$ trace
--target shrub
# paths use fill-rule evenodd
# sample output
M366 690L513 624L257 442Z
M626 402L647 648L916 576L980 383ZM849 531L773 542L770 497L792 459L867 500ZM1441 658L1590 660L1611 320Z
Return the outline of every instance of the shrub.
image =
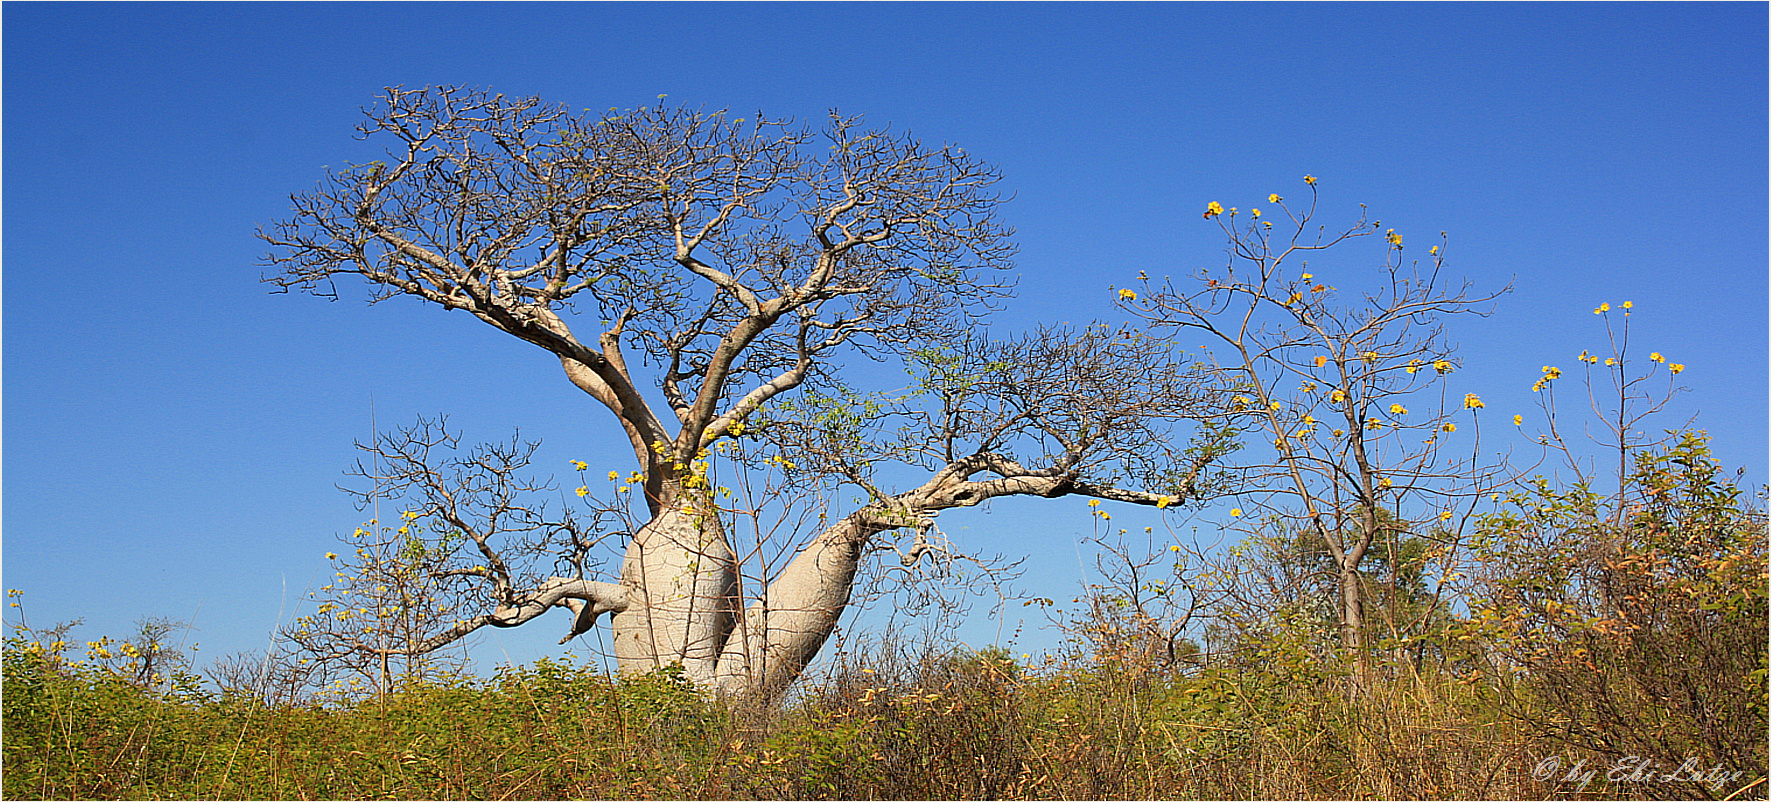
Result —
M1625 486L1626 506L1616 517L1585 485L1559 491L1540 479L1530 491L1514 492L1508 509L1483 520L1477 545L1486 580L1464 637L1491 642L1505 695L1506 709L1550 741L1596 754L1612 765L1618 760L1649 761L1657 766L1643 790L1661 796L1709 795L1723 789L1665 776L1684 764L1737 777L1727 791L1763 775L1766 763L1767 584L1765 516L1745 503L1738 488L1723 480L1702 433L1685 433L1665 452L1641 452Z

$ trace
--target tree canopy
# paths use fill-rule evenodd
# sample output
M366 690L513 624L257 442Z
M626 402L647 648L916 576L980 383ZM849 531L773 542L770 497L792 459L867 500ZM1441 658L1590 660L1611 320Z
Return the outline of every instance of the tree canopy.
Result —
M1011 290L1012 232L998 220L997 170L952 145L936 147L834 112L817 132L786 121L664 106L596 115L465 88L390 89L357 128L362 139L384 143L386 158L328 173L315 190L293 196L294 216L264 232L273 285L337 299L341 277L365 280L372 303L403 295L468 314L557 358L569 380L609 412L630 441L644 512L616 536L619 500L607 500L589 517L519 501L530 448L519 441L456 458L439 453L455 437L433 422L370 445L373 465L413 502L399 536L425 543L394 547L395 571L423 577L451 600L406 635L310 616L294 634L319 658L412 656L435 650L482 627L520 625L561 604L577 611L569 638L612 612L616 657L626 671L680 663L692 681L733 691L778 693L815 654L851 600L857 569L883 532L914 531L914 544L897 550L909 562L935 548L924 538L938 512L1007 495L1085 495L1164 507L1187 499L1229 435L1219 428L1184 449L1172 430L1209 401L1198 376L1164 337L1131 327L1100 324L992 338L978 324ZM780 560L736 548L730 528L741 511L712 479L719 466L786 469L799 487L860 487L863 506L772 545ZM883 394L852 389L841 375L844 354L902 361L912 374L910 388ZM593 543L623 550L620 572L603 577L584 554ZM911 482L879 480L876 467L894 462L919 471ZM358 567L384 571L385 552L360 551Z

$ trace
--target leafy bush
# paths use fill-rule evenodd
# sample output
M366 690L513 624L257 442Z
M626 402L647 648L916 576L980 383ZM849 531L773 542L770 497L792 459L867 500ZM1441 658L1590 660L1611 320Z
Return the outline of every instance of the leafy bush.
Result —
M1486 581L1465 636L1491 644L1497 669L1518 678L1498 685L1518 691L1505 697L1507 710L1531 724L1540 736L1603 756L1608 763L1621 759L1652 761L1662 776L1691 761L1704 770L1716 768L1744 777L1761 776L1766 765L1767 585L1766 521L1763 512L1747 507L1738 488L1725 481L1702 433L1685 433L1665 452L1640 452L1623 491L1627 504L1615 516L1601 497L1580 485L1560 491L1544 481L1511 496L1509 508L1484 519L1477 544ZM1708 794L1699 783L1648 781L1656 795Z

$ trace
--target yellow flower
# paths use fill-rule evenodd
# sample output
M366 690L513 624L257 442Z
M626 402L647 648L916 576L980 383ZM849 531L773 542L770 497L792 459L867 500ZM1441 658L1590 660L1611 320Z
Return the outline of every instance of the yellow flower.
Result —
M588 463L580 460L573 460L571 464L572 464L575 470L582 471L586 470L588 467Z
M1333 430L1333 436L1337 438L1342 437L1346 432L1342 429L1337 428Z
M1269 195L1269 202L1276 204L1282 200L1281 196L1280 196L1275 193Z
M1319 355L1314 358L1314 365L1319 368L1325 366L1328 359L1324 356Z
M1306 272L1301 275L1301 279L1307 281L1313 278L1312 274Z
M1118 294L1119 298L1123 300L1137 300L1137 294L1133 291L1129 289L1119 289Z
M1157 505L1158 509L1164 509L1168 506L1173 503L1174 499L1166 495L1161 497L1157 501Z
M1653 352L1650 356L1651 360L1658 363L1664 363L1665 361L1663 355L1658 352Z
M1547 379L1551 379L1551 380L1559 378L1560 374L1560 369L1552 366L1544 366L1542 370Z
M1366 361L1374 363L1381 357L1376 351L1364 351L1366 352L1361 352L1360 357Z
M1594 314L1602 314L1609 311L1610 307L1608 303L1603 303L1594 310Z
M1676 363L1672 363L1668 365L1669 372L1676 375L1682 372L1685 368L1684 364Z
M1224 209L1218 202L1214 201L1208 203L1206 211L1203 216L1207 219L1214 217L1223 213Z
M1622 308L1627 310L1633 308L1633 303L1630 301L1626 301L1621 304Z
M1240 508L1233 508L1229 513L1234 517L1241 517L1243 513Z
M1451 363L1443 359L1434 361L1433 366L1438 373L1443 374L1449 372L1451 368Z
M337 560L337 555L333 552L327 552L325 556L329 560Z
M1604 360L1604 364L1607 366L1615 366L1616 362L1615 358L1609 358L1609 357Z
M582 486L577 488L575 492L580 497L586 497L590 492L586 486Z
M1088 501L1088 507L1098 507L1100 503L1100 499L1092 499Z
M1391 478L1386 476L1381 479L1380 484L1379 482L1380 487L1388 488L1393 485Z
M1457 427L1454 422L1448 422L1442 425L1441 430L1445 432L1455 432Z
M1398 403L1390 405L1389 410L1391 414L1399 415L1403 415L1407 414L1407 410L1403 406Z
M1436 256L1440 246L1432 246L1428 254Z
M1177 545L1169 545L1169 551L1174 552L1180 552L1182 548Z
M1441 512L1440 519L1442 521L1448 521L1453 517L1453 513L1449 511Z
M1373 418L1367 420L1366 425L1367 428L1373 430L1380 430L1383 426L1383 421Z
M1292 293L1284 305L1288 306L1301 300L1302 300L1302 293Z
M1516 426L1522 425L1523 420L1522 415L1517 414L1513 417L1513 421Z
M1394 229L1390 229L1386 235L1386 239L1392 246L1401 247L1402 243L1402 236L1394 232Z
M1421 363L1421 360L1410 360L1405 370L1407 373L1412 374L1416 373Z
M1345 399L1345 395L1343 391L1339 389L1336 389L1331 392L1330 397L1331 402L1336 403L1340 403Z
M1305 175L1304 179L1306 183L1313 186L1317 181L1316 177L1309 175Z
M1464 405L1464 409L1480 409L1486 406L1476 394L1466 394Z
M396 531L401 535L409 534L409 527L403 526Z
M617 481L619 477L618 471L611 470L608 474L609 481Z
M1269 408L1274 411L1280 410L1283 407L1279 401L1274 401L1269 404Z

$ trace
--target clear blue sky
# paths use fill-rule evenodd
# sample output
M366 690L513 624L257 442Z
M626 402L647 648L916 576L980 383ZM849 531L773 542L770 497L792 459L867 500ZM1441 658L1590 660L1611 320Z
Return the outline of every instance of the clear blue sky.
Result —
M555 362L470 320L399 301L376 306L266 293L254 230L286 215L287 196L363 150L349 137L360 108L384 85L469 84L596 109L670 101L814 120L834 106L999 163L1015 196L1004 217L1019 230L1021 296L998 321L1003 329L1110 315L1108 284L1220 262L1221 235L1198 214L1209 199L1243 206L1319 175L1330 210L1368 204L1386 225L1419 237L1450 231L1454 268L1483 288L1514 284L1491 318L1457 323L1465 363L1454 390L1480 392L1494 412L1527 411L1537 371L1604 342L1591 308L1633 299L1637 341L1690 366L1669 427L1696 413L1724 462L1763 483L1767 457L1767 7L1763 4L1365 5L1043 4L536 5L44 4L4 4L4 587L23 589L34 624L85 616L84 635L121 634L141 614L194 619L205 655L257 647L325 566L322 554L364 517L334 487L368 429L371 391L383 423L446 412L473 439L505 438L513 427L547 440L542 465L620 453L603 414L561 378ZM1079 503L1046 501L942 518L948 533L978 551L1032 554L1023 590L1065 598L1080 582L1076 539L1090 524ZM484 638L481 658L527 660L551 650L564 619Z

